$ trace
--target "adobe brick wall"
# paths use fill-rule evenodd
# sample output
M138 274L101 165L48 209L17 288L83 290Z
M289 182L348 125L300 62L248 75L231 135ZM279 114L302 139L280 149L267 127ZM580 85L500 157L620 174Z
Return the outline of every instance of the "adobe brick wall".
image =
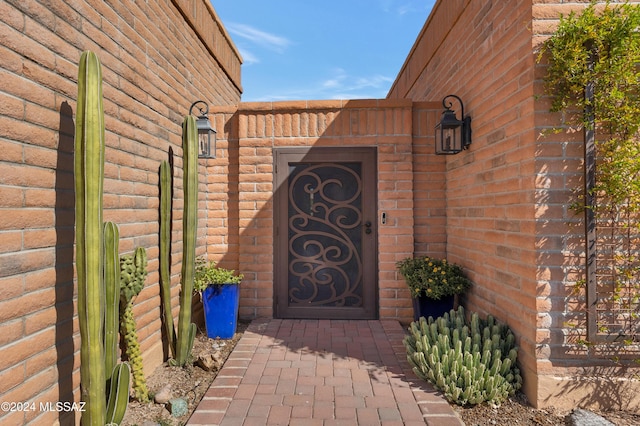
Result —
M77 63L83 49L95 50L103 65L106 122L105 219L120 224L122 254L140 245L148 249L149 273L146 287L136 300L134 309L147 370L154 368L162 361L158 264L158 169L160 161L168 158L169 148L176 153L172 272L174 314L177 314L182 233L181 123L192 102L201 98L212 104L236 104L240 98L240 57L207 0L153 2L85 0L72 3L60 0L48 2L9 0L0 3L0 216L0 401L33 402L79 401L79 332L75 310L73 156L74 118L77 93ZM79 420L79 414L63 415L35 412L0 413L0 423L73 424ZM204 252L205 234L198 239L200 253ZM206 176L202 168L201 181L204 189Z
M240 316L245 318L272 317L274 300L273 277L273 150L278 147L293 146L375 146L378 151L378 215L384 210L388 215L388 223L378 227L379 273L379 317L410 322L412 311L408 290L402 278L396 273L395 263L414 252L413 221L414 193L412 163L412 102L405 100L355 100L351 101L305 101L262 103L242 103L236 108L216 108L212 113L218 129L224 129L224 133L219 133L219 158L208 161L209 185L207 195L210 207L207 232L209 243L207 247L209 257L228 267L241 271L245 276L241 289Z
M535 97L541 93L542 66L536 64L536 47L557 25L559 14L584 7L589 1L570 2L549 0L526 2L460 1L438 1L387 97L437 102L450 93L459 95L465 103L465 112L472 116L473 143L468 151L444 158L446 222L443 251L449 259L464 266L475 284L464 303L472 310L491 314L508 323L517 336L520 347L519 360L524 378L524 391L535 406L553 405L568 408L578 405L599 405L637 407L628 394L616 391L617 401L603 396L614 389L622 389L621 383L594 383L593 375L604 377L621 371L596 369L604 360L589 356L576 345L575 331L566 323L584 321L583 307L578 299L570 297L570 288L580 276L583 251L580 228L572 227L576 219L567 207L571 201L571 188L580 185L582 157L581 134L563 134L542 138L540 131L561 122L548 112L549 100ZM428 235L416 226L416 242ZM416 219L424 214L416 203ZM424 142L433 146L433 137L427 137Z

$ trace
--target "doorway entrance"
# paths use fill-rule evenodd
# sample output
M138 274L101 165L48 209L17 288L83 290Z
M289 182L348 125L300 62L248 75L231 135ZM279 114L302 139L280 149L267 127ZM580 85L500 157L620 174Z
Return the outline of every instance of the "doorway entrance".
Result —
M377 225L376 221L377 161L375 148L345 147L341 148L280 148L275 150L274 243L274 274L275 316L279 318L347 319L377 319Z

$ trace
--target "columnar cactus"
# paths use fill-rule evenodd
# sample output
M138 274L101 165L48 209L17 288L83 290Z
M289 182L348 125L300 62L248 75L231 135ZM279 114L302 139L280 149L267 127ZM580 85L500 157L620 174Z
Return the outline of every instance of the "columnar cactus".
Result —
M183 224L183 252L181 280L180 309L177 333L177 338L175 364L184 366L188 361L196 334L196 326L191 321L193 286L195 275L195 248L197 229L198 179L198 160L197 129L195 120L193 116L187 115L183 122L182 129L183 135L184 201Z
M505 400L521 387L522 381L519 370L516 365L517 349L514 336L507 326L496 321L490 315L485 322L479 319L476 313L472 314L470 324L465 322L464 309L461 307L437 319L425 318L411 324L410 333L404 340L408 359L416 375L430 382L443 392L448 400L459 405L477 404L485 401L499 403Z
M82 399L86 404L86 411L81 418L84 425L105 425L106 393L103 336L104 317L103 244L103 216L102 211L104 164L104 113L103 109L101 65L96 55L92 52L82 52L79 65L78 82L78 95L76 117L74 167L76 201L76 264L78 288L78 311L81 341L81 379Z
M106 421L106 425L119 425L124 417L129 399L130 368L128 363L118 363L114 368L112 372L109 384L109 395L107 404Z
M132 369L132 385L136 399L141 402L149 402L149 394L144 374L141 351L137 334L135 321L133 313L133 299L140 293L143 288L147 273L147 260L145 248L138 247L134 254L124 255L120 257L121 279L120 278L121 309L120 313L121 319L121 324L120 332L125 342L126 348L126 354Z
M160 264L160 280L162 296L164 323L167 338L172 357L176 358L176 349L174 323L172 314L171 295L170 260L171 236L171 218L172 196L172 173L171 166L168 161L162 161L160 167Z
M117 228L112 224L103 225L104 142L105 138L101 65L94 52L86 51L81 54L79 65L74 157L74 175L76 216L76 265L78 289L78 312L81 341L80 355L81 359L81 397L86 404L81 421L83 425L93 425L118 424L123 417L128 401L128 364L116 365L117 351L117 333L114 329L113 315L117 316L117 306L113 304L114 280L112 264L114 253L117 259ZM111 378L108 405L106 397L107 373Z
M120 289L119 242L119 230L116 224L108 221L104 226L105 265L104 276L106 301L104 338L105 356L105 372L110 379L108 383L108 397L106 411L106 424L119 424L124 416L128 402L129 396L130 368L128 363L118 363L118 333Z
M120 284L119 241L119 230L116 224L112 222L104 223L105 270L104 274L106 295L105 300L106 304L105 315L105 334L104 338L105 344L105 373L110 374L116 366L118 359L118 343Z

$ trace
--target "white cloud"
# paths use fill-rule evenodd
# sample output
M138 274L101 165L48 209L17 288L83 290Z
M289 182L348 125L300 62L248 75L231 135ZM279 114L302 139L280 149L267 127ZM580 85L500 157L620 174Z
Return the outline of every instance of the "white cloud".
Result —
M290 44L291 46L291 41L284 37L269 33L248 25L230 22L225 24L226 29L233 35L249 41L254 44L282 54Z
M240 53L243 59L243 65L249 65L253 64L258 63L260 62L259 58L250 51L243 48L239 48Z
M331 76L324 80L320 85L324 93L334 99L341 98L349 98L360 97L357 93L372 92L380 93L380 91L370 89L384 89L384 95L395 79L378 74L370 76L355 76L349 75L343 68L335 68Z
M242 99L246 101L271 101L292 100L301 99L305 100L338 99L376 99L385 98L393 79L385 76L376 74L371 76L352 76L345 70L341 68L333 68L326 78L319 80L317 84L313 84L303 87L297 86L293 84L276 94L272 93L264 93L259 96L244 98Z
M337 68L333 70L334 75L323 81L321 86L326 89L334 89L339 88L343 86L343 82L347 79L347 75L344 69L340 68Z
M402 16L414 10L411 5L403 5L405 6L400 6L397 10L398 15Z
M354 87L359 89L369 87L373 88L390 87L390 84L393 83L394 79L385 76L379 75L375 75L371 76L365 77L360 77L356 79L354 83L355 85Z

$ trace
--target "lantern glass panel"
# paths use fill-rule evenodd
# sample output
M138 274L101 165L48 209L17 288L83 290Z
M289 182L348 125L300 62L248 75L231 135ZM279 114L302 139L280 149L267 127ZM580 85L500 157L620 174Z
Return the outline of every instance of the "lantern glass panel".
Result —
M201 130L198 132L199 144L199 157L210 157L210 138L209 131L205 130Z
M435 136L436 142L436 154L454 154L460 152L462 149L462 125L454 126L443 126L440 123L436 128L436 132Z
M448 152L453 151L459 150L460 137L459 132L460 127L456 128L443 128L443 150Z

